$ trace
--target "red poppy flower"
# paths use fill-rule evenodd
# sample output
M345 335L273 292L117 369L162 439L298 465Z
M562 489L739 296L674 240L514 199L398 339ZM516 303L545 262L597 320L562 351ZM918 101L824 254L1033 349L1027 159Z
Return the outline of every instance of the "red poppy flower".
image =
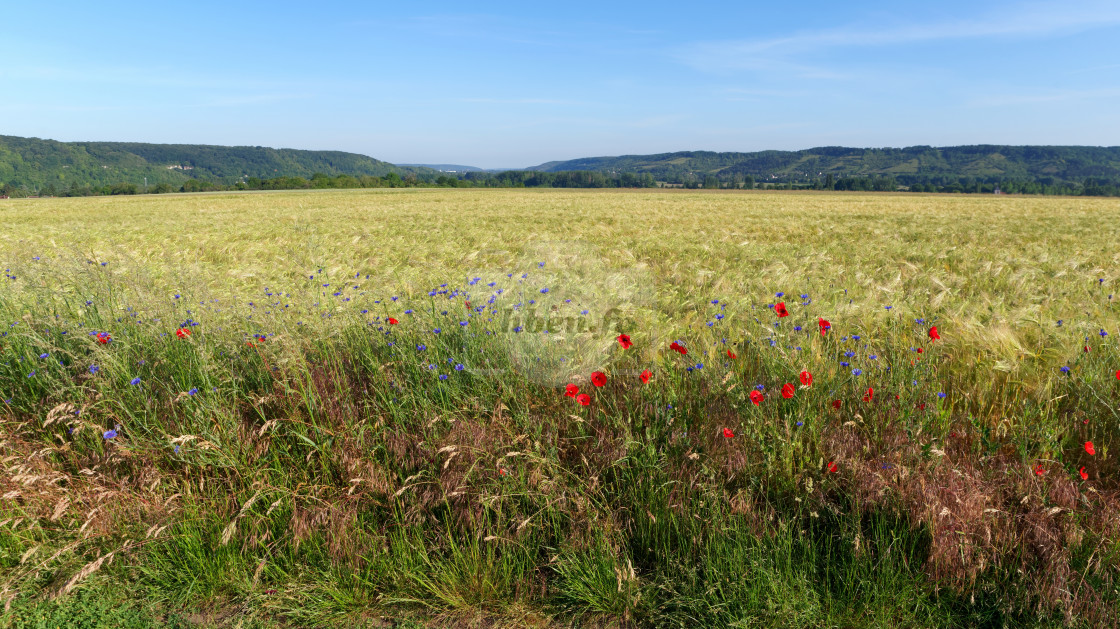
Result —
M1045 472L1045 469L1041 463L1039 465L1038 463L1034 469L1034 473L1038 476L1042 476Z
M647 369L642 372L639 376L640 380L644 383L648 383L652 375L651 371Z
M1088 346L1084 346L1082 350L1086 353L1090 352L1090 347Z
M786 383L782 389L782 396L787 399L794 398L795 388L791 383Z
M727 353L728 358L729 358L733 360L737 358L737 355L730 350L727 350L726 355Z
M597 387L601 387L605 385L607 381L607 376L602 372L597 371L592 373L591 377L591 381L593 385Z
M920 409L918 410L922 410L924 411L926 405L925 403L921 403L918 408Z
M1117 370L1116 374L1116 379L1119 380L1120 380L1120 370Z
M110 334L106 332L99 332L96 337L97 341L101 344L108 344L112 339ZM1120 378L1120 372L1118 372L1118 378Z
M776 313L779 318L789 316L788 310L786 308L784 302L780 302L774 305L774 309Z
M864 402L868 402L872 401L874 393L874 389L869 387L866 394L862 397Z
M179 328L176 332L176 336L179 338L185 338L191 335L191 330L184 328Z
M842 404L841 400L834 400L832 403L832 407L835 409L839 410L841 408Z
M580 394L575 398L580 405L587 406L590 404L590 396L586 394Z
M505 476L509 473L503 468L499 468L498 473L501 476Z
M941 339L936 326L932 326L929 331L928 334L931 341L935 341Z
M566 385L566 396L570 397L574 397L578 394L579 390L578 386L571 383Z
M387 317L387 322L391 325L395 325L399 323L395 318L389 317L388 319Z
M827 467L827 471L830 473L838 473L838 468L834 461L830 461Z
M687 355L687 349L674 340L670 345L670 349L676 351L682 355Z
M1090 455L1095 455L1096 453L1093 443L1090 441L1086 441L1084 445L1085 451Z
M734 433L728 428L724 428L723 431L723 436L726 438L730 438L734 437Z
M1088 480L1089 475L1088 474L1085 470L1085 466L1082 466L1079 470L1079 474L1083 481L1084 480Z
M812 386L812 376L810 372L803 370L800 374L800 382L805 386Z
M823 337L826 333L831 327L830 322L822 318L819 318L818 322L820 333Z
M759 405L763 398L762 393L756 390L752 390L749 395L749 397L753 404Z
M921 354L925 352L924 351L923 348L919 347L918 349L917 347L917 353Z
M469 310L471 308L470 301L466 299L464 303L465 309Z
M628 335L624 334L620 334L617 338L618 343L622 346L623 349L629 349L632 345L631 339Z

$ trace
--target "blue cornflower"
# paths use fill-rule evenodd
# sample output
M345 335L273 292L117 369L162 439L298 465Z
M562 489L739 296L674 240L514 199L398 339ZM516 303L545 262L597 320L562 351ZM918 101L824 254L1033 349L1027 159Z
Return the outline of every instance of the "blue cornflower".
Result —
M540 293L545 294L546 294L549 292L549 288L545 287L547 288L544 288L540 289Z
M784 296L784 292L778 292L777 294L776 292L776 297L780 298Z
M1062 366L1059 370L1063 373L1069 373L1070 371L1070 367L1068 366Z
M33 370L26 376L29 378L30 378L36 375L37 372Z
M425 344L418 344L416 347L417 351L423 351L427 349Z
M516 326L513 331L516 333L521 333L519 332L523 331L523 326Z
M432 364L427 365L427 367L428 370L434 370L436 367L436 365Z
M849 362L841 361L840 364L842 367L846 367L845 368L850 366L850 364Z
M44 354L40 354L39 357L41 359L45 359L49 357L49 353L42 353Z
M118 434L117 430L113 429L103 432L103 439L107 440L115 438Z
M877 360L877 355L871 355L870 354L869 359L873 360Z
M861 337L857 335L853 335L851 336L852 340L856 340L856 341L860 340Z
M696 366L696 369L703 369L704 365L702 363L698 363Z
M90 365L89 369L89 373L92 374L97 374L101 368L97 365Z
M885 310L890 310L894 307L893 306L887 305L886 307L885 305Z
M798 325L794 327L794 331L801 331L802 329L802 327Z
M444 374L440 374L438 379L442 381L447 379L448 377L448 375Z
M180 447L179 445L175 445L174 448L174 453L177 454L180 452Z
M1099 334L1101 337L1105 337L1109 335L1108 334L1104 329L1101 329L1099 333Z
M437 334L441 333L441 329L439 328L435 328L434 330L433 328L433 333Z
M468 325L469 321L460 321L459 324L460 326L464 326Z
M946 394L943 392L938 392L937 394L939 398L943 399L946 398Z
M136 386L134 385L139 385L141 381L141 378L137 377L130 381L130 384Z
M461 371L464 369L464 365L460 364L462 363L457 363L454 367L455 370L457 371Z
M764 386L763 384L760 384L756 385L755 389L759 391L763 391L764 390Z
M859 369L857 368L852 370L852 375L856 376L860 376L862 373L863 372Z
M855 356L856 355L855 352L850 351L846 351L844 354L846 358L847 357L850 358Z
M711 302L710 303L714 305L719 303L719 300L717 299L715 300L711 300Z
M188 395L194 396L198 393L198 389L195 387L193 388L192 388L188 391Z
M799 421L795 423L796 427L800 427L803 426L803 422Z

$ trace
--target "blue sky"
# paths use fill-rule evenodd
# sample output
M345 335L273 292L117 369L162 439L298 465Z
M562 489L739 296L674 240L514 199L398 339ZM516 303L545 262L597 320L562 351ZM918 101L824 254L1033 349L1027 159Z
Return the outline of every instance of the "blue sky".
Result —
M525 167L553 159L690 150L798 149L824 145L869 146L949 145L982 143L1119 145L1120 129L1120 0L1073 2L673 2L324 2L254 2L130 3L14 2L4 8L0 42L0 134L61 139L250 145L354 151L396 163L457 163L488 167Z

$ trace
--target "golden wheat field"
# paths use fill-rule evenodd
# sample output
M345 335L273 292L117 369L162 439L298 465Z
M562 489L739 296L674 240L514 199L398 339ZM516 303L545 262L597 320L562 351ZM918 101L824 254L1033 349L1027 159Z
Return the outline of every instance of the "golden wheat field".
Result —
M971 373L961 383L981 398L994 373L1032 393L1041 389L1083 341L1115 343L1120 334L1102 337L1099 330L1116 331L1120 275L1120 203L1116 199L902 194L543 190L454 190L406 189L14 200L0 204L0 247L6 268L45 289L74 290L84 279L63 279L84 261L107 262L114 275L134 292L128 302L138 307L177 292L199 300L241 297L296 282L320 268L332 276L370 275L365 285L421 297L432 286L463 281L469 270L515 267L527 251L575 248L604 268L641 271L664 324L673 331L704 323L701 307L716 297L766 305L778 293L812 296L814 312L868 330L891 320L937 319L957 364Z

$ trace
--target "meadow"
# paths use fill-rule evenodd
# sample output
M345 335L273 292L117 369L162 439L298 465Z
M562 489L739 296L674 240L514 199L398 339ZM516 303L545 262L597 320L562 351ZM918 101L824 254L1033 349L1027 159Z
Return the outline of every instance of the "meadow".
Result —
M1113 450L1120 432L1120 202L1115 199L788 192L382 189L0 201L0 575L1 627L70 626L950 627L1116 626L1120 621L1120 496Z

